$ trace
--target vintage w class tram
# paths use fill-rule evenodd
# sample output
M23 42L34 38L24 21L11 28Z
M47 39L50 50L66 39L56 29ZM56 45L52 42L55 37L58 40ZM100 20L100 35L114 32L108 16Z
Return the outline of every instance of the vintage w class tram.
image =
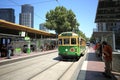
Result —
M58 35L58 50L59 54L58 52L59 56L61 56L63 58L74 58L79 59L83 54L86 48L86 43L85 39L81 38L83 37L77 36L79 35L73 32L64 32Z

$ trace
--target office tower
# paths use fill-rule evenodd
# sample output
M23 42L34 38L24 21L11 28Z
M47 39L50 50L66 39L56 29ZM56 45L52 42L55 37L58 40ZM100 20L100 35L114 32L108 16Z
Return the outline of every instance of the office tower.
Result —
M29 4L26 4L22 5L22 7L20 15L20 22L18 22L22 25L28 26L33 28L34 22L34 10L33 6L32 6Z
M46 32L50 31L41 23L39 26L39 30L48 31Z
M15 18L14 9L10 8L0 8L0 19L1 19L11 22L15 23Z

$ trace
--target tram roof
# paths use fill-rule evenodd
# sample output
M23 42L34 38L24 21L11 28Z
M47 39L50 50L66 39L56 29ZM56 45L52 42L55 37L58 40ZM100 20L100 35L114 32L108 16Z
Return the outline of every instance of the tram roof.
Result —
M0 19L0 27L11 29L23 31L32 33L37 34L39 34L47 36L57 36L55 34L49 33L45 31L41 30L33 29L35 28L30 28L30 27L17 24L3 20Z
M64 32L58 35L61 36L77 36L79 35L73 32Z

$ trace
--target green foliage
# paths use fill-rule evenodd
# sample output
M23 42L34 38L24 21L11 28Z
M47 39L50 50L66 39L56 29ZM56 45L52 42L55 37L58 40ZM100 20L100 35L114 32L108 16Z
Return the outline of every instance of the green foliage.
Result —
M87 41L89 41L89 37L88 39L86 36L81 30L77 29L76 31L75 29L75 33L76 33Z
M54 31L58 34L60 34L61 32L72 31L75 29L78 29L79 24L76 19L76 17L72 10L68 10L64 7L63 6L59 6L57 7L53 10L49 10L51 11L47 12L46 17L46 22L44 23L44 27L45 25L48 29L52 30L56 30Z

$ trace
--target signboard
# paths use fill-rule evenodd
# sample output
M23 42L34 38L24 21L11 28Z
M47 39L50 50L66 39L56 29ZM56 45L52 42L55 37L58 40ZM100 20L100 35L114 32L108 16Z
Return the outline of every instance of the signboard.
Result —
M30 37L25 37L24 39L26 40L30 40Z
M21 37L25 37L25 33L26 34L23 30L22 32L19 32L19 34Z

